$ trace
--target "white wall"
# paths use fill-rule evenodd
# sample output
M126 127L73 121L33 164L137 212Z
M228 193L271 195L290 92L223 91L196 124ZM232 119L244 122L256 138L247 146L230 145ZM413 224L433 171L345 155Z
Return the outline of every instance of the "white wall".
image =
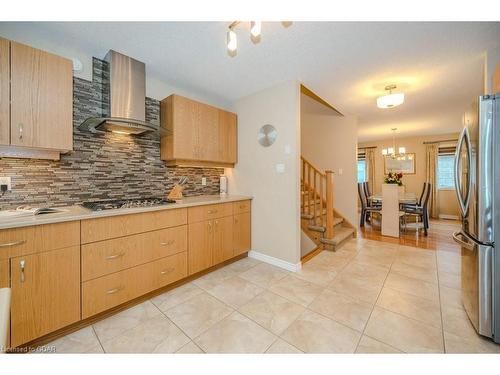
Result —
M497 66L500 64L500 48L496 48L486 52L485 56L484 81L485 79L484 87L485 85L484 94L494 94L493 85L493 75Z
M68 36L68 43L58 43L53 41L53 36L49 33L45 34L38 29L34 29L33 25L24 23L4 23L0 22L0 37L28 45L69 59L76 58L82 62L83 67L82 71L74 72L74 76L80 78L91 81L92 79L92 56L103 60L105 53L101 56L89 52L86 46L81 46L70 43L72 37ZM233 110L232 103L215 95L208 94L194 88L183 88L158 79L148 72L148 67L146 64L146 96L160 100L174 93L228 110ZM111 45L107 48L112 49L117 47Z
M238 162L235 168L225 170L229 180L229 193L234 194L248 194L254 197L252 204L252 250L295 265L300 262L300 197L299 164L300 146L299 142L300 126L300 87L298 82L293 81L284 83L238 100L235 104L235 109L238 115ZM271 147L262 147L257 140L258 131L264 124L271 124L278 130L277 141ZM284 163L286 172L282 174L277 173L275 167L277 163ZM290 154L285 153L285 146L290 146Z
M357 219L357 118L353 116L346 116L342 117L306 96L302 94L301 99L301 150L303 156L321 170L334 170L334 208L352 224L356 225Z

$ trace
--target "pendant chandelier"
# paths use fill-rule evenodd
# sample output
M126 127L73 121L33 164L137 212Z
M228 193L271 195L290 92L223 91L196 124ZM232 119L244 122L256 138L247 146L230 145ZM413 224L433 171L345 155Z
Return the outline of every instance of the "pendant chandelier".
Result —
M389 157L393 159L397 159L402 160L407 159L406 151L406 147L402 147L396 148L396 134L397 128L390 128L393 133L393 143L392 147L390 147L382 149L382 153L385 157ZM396 150L398 150L397 154Z

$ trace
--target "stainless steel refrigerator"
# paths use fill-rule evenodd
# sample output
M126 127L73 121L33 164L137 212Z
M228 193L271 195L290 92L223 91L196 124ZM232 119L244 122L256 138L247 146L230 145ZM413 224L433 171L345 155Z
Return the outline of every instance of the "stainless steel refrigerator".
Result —
M458 141L455 157L455 184L461 213L462 223L461 230L453 234L454 240L461 245L461 280L463 305L472 323L480 335L491 337L500 344L500 94L481 96L464 117L464 126Z

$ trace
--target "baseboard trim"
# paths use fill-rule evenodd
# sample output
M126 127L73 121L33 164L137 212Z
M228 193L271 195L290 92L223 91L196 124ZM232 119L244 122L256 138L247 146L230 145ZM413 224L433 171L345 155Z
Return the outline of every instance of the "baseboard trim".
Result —
M440 219L457 220L459 220L459 216L455 215L441 214L438 215L439 219Z
M262 253L254 250L248 251L248 256L255 259L284 269L292 272L296 272L300 270L302 265L301 262L294 264Z

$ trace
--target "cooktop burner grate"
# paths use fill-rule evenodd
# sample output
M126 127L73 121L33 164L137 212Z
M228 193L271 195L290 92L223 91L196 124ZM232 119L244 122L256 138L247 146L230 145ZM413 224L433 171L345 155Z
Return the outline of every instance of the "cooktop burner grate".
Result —
M159 206L161 205L172 204L176 202L173 200L162 198L139 198L141 199L119 200L98 201L90 202L86 202L82 203L82 206L93 211L100 211L104 210L125 208L146 207Z

